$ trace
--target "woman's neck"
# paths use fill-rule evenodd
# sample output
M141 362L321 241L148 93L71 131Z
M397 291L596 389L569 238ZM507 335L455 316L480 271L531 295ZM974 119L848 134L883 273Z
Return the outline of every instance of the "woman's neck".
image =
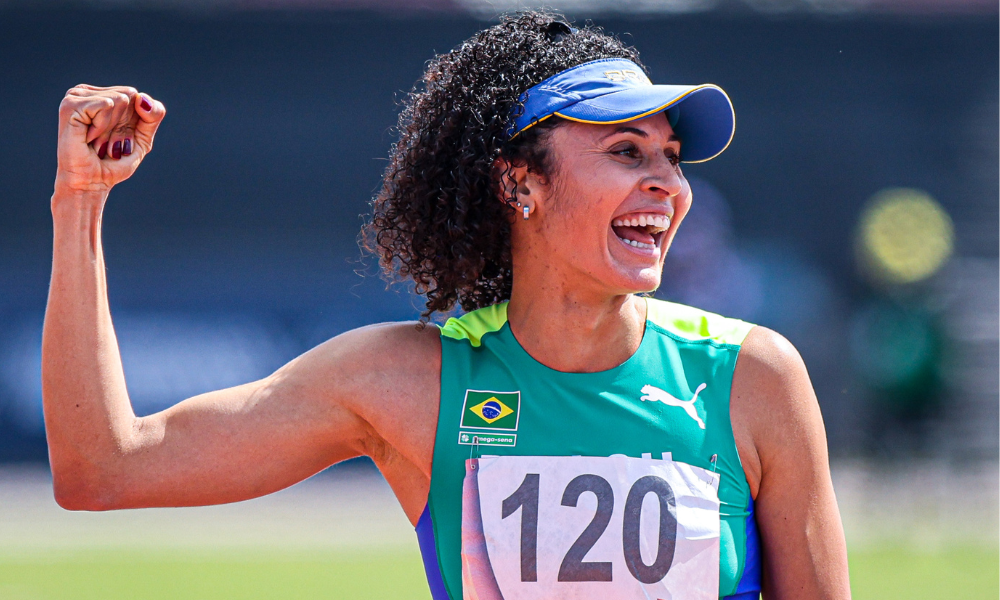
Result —
M644 332L646 305L643 299L630 294L597 299L569 290L518 287L516 280L507 312L508 321L515 337L527 353L541 363L555 370L566 372L595 372L611 369L623 363L638 350Z

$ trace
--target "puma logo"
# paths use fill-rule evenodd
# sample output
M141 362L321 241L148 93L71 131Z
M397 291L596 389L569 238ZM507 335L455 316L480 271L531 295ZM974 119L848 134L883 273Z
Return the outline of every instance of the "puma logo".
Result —
M701 429L706 429L705 424L698 414L694 405L700 392L707 387L707 383L703 383L697 387L692 399L687 401L681 400L673 396L667 392L654 386L648 385L643 386L641 391L644 395L641 398L642 401L658 401L671 406L682 407L688 415L695 420Z

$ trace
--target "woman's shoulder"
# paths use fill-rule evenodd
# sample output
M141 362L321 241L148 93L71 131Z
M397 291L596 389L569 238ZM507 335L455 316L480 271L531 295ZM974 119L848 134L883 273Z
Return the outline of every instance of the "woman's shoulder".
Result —
M358 360L375 360L373 366L379 363L396 359L411 361L419 357L430 358L439 354L440 344L440 328L432 323L422 323L410 321L376 323L351 330L337 336L320 345L318 349L326 347L333 351L346 352L357 357Z
M324 382L337 381L342 387L345 381L362 387L375 380L389 383L395 381L399 383L421 379L435 380L440 369L440 333L437 325L412 322L385 322L365 326L347 331L324 342L293 362L303 361L311 368L299 369Z
M793 430L800 433L817 427L821 433L823 428L817 399L804 361L792 343L779 333L765 327L757 326L750 331L741 348L734 373L731 400L734 413L739 413L752 428L757 445L773 440L789 439L788 432Z
M804 362L792 343L778 333L765 327L757 326L750 331L743 342L733 376L731 396L731 416L734 432L753 492L768 465L780 460L796 460L796 452L805 457L808 449L825 448L825 432L818 402Z
M778 332L762 326L753 326L748 331L742 343L734 379L739 377L760 393L774 392L806 383L811 386L803 359L793 344Z

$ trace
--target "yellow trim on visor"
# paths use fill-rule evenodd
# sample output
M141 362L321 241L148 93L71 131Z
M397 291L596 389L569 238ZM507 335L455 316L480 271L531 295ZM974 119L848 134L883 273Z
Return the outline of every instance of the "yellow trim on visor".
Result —
M535 125L547 119L553 115L549 114L539 119L534 120L528 125L523 128L517 132L512 136L511 135L510 141L517 137L520 133L529 129ZM552 114L557 114L556 112Z

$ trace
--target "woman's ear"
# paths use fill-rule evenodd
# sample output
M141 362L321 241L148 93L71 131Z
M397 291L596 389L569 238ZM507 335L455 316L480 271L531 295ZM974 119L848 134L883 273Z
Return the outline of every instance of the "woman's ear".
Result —
M529 181L529 168L525 165L517 166L503 158L498 158L494 164L494 171L497 182L498 200L508 204L522 203L524 197L530 196L531 192Z

